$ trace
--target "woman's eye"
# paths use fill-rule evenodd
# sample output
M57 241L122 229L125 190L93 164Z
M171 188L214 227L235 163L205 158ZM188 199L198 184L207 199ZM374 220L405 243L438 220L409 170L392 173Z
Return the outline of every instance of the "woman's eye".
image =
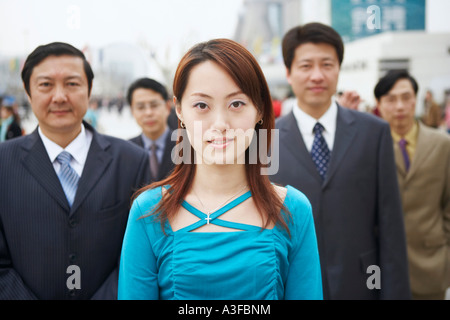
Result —
M236 101L232 103L231 102L231 107L235 108L236 109L240 108L241 106L245 105L245 103L241 101Z
M201 110L204 110L208 108L207 104L203 103L198 103L193 106Z

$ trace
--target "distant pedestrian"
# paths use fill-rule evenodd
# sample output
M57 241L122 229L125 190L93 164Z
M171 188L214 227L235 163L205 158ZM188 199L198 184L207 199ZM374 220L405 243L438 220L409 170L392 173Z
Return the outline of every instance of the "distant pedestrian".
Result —
M24 130L21 128L19 115L18 115L16 110L14 110L14 105L7 104L5 105L0 105L1 124L0 129L0 142L2 142L18 137L22 136Z
M441 124L442 120L442 113L441 109L434 99L431 91L427 89L426 96L424 102L424 112L422 116L422 122L426 125L433 128L439 128Z

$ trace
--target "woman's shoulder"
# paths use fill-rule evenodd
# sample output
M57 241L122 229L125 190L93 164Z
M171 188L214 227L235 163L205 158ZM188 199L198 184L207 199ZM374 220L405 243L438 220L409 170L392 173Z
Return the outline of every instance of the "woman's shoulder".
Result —
M161 187L156 187L154 188L148 189L142 192L136 197L135 201L142 203L151 202L160 200L162 196L163 188Z
M159 202L162 197L163 188L161 187L156 187L154 188L148 189L139 194L135 199L134 202L137 202L140 206L141 204L146 205L151 204L154 202Z
M311 205L308 199L303 192L289 185L285 187L280 186L278 185L274 185L274 187L280 198L285 200L283 202L285 206L289 208L302 207L310 208L312 206Z
M312 208L310 202L303 192L289 185L285 187L277 187L277 192L284 194L284 198L283 204L286 211L288 222L291 228L296 225L296 229L301 228L306 223L312 218Z
M139 194L133 201L131 209L131 213L135 218L139 218L143 216L147 216L151 214L153 210L160 202L162 197L163 192L163 187L157 187L148 189Z

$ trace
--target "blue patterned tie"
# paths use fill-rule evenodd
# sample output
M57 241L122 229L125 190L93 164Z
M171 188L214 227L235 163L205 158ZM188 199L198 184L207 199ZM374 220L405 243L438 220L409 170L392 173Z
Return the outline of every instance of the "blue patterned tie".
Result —
M58 176L70 206L72 206L75 196L78 184L79 178L78 174L75 171L70 165L71 158L72 158L71 154L66 151L63 151L58 155L56 159L61 165Z
M322 133L324 131L324 127L320 123L316 123L313 129L313 132L315 135L311 152L312 159L316 165L318 171L322 178L325 179L327 171L328 165L331 155L331 153L323 136Z

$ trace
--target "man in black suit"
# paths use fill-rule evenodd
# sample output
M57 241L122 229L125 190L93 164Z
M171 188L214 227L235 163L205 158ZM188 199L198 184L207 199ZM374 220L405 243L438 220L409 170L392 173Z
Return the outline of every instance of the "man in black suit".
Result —
M389 125L385 122L371 115L341 107L333 100L343 59L344 46L338 33L328 26L318 23L311 23L291 29L285 36L282 47L285 65L287 69L287 78L297 99L297 104L290 113L277 121L276 126L279 130L279 171L271 178L274 182L295 187L306 194L312 205L320 254L324 295L324 299L409 299L410 293L404 227Z
M133 192L149 180L148 155L141 149L123 140L99 134L82 119L88 107L94 74L83 53L69 44L56 42L38 47L27 57L22 73L22 79L33 111L38 121L38 128L29 135L5 142L0 145L0 181L1 185L0 202L0 299L116 299L117 293L119 255Z
M172 135L173 131L168 124L168 120L171 110L171 101L168 96L166 88L160 83L155 80L148 78L140 78L131 84L128 90L127 97L132 113L138 124L142 129L142 134L129 140L149 151L150 161L150 168L152 181L157 181L166 177L175 166L171 156L174 147L176 142L172 140Z

